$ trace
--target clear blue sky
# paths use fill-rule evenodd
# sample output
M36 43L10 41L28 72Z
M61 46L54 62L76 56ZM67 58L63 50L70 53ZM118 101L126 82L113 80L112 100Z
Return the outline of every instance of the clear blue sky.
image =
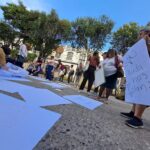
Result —
M98 17L103 14L107 15L108 16L112 19L113 19L115 23L115 27L114 30L126 23L133 22L133 21L138 23L141 25L145 25L149 20L150 22L150 0L22 0L28 9L37 9L37 10L49 12L52 8L56 9L60 17L61 18L66 19L73 20L78 17L89 16L94 17ZM0 0L0 4L6 4L6 2L17 2L17 0ZM2 18L2 12L0 12L0 18Z
M28 9L33 9L48 12L53 8L56 9L57 13L59 14L60 18L72 20L76 19L78 17L90 16L93 17L98 17L103 14L109 16L115 23L114 31L115 30L116 30L124 24L127 23L132 22L136 22L140 25L143 25L148 24L146 23L150 21L150 0L22 0L25 5ZM0 0L0 5L6 4L6 2L12 2L17 3L18 0ZM0 10L0 18L2 18L2 13Z

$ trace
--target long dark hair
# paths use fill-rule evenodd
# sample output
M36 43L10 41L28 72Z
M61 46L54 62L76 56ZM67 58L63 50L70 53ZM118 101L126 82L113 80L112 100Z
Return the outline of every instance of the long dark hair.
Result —
M93 53L93 56L97 56L99 53L100 52L96 51Z
M114 56L117 56L117 51L114 49L109 49L108 54L108 58L109 56L109 54L114 54Z

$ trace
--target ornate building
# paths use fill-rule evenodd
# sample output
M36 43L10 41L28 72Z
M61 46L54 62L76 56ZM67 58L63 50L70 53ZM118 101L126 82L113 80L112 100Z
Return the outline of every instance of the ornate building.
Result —
M86 50L82 48L83 49L79 49L73 48L70 46L62 46L60 47L53 52L52 55L53 56L55 57L55 61L56 60L62 59L61 60L65 65L69 65L69 66L73 64L74 65L78 65L81 61L84 66L87 60L87 57L88 55ZM100 56L101 58L101 54L102 54L100 51Z

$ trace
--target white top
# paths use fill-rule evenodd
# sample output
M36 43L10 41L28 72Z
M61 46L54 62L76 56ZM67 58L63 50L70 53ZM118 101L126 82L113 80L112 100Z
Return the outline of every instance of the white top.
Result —
M54 66L55 66L55 60L49 60L48 63L49 65Z
M25 58L27 57L28 53L27 48L25 44L22 44L20 47L19 51L19 55L20 55Z
M111 58L107 58L102 62L104 69L104 75L107 77L112 75L116 73L117 72L117 68L115 66L115 57Z

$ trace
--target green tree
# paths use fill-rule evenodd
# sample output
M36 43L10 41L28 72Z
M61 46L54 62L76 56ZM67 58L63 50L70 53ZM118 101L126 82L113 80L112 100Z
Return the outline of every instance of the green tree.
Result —
M84 48L87 50L93 49L94 50L101 50L105 44L108 40L111 33L112 27L113 29L114 24L112 20L105 16L101 16L101 17L97 19L89 17L81 18L76 19L73 23L72 21L72 33L70 37L70 40L73 46L79 48Z
M33 24L34 24L34 21L38 19L38 15L37 11L28 11L21 1L20 0L18 5L17 5L13 3L7 3L7 5L5 6L1 6L0 8L2 9L4 16L4 18L7 23L8 24L13 27L13 29L19 33L18 36L22 38L26 38L28 37L29 39L29 34Z
M127 24L123 25L124 26L120 28L115 32L113 34L111 43L113 48L117 49L116 50L121 52L124 53L126 52L128 48L132 46L137 40L138 33L140 29L139 25L136 23L131 23Z
M9 42L11 44L12 44L17 34L17 32L13 30L13 29L10 25L3 21L1 21L0 24L0 39L4 41L5 43L6 41Z
M3 11L4 17L8 25L9 24L13 29L13 30L18 32L18 36L19 38L23 38L28 42L32 44L35 49L40 51L40 56L42 57L46 57L51 53L53 49L57 48L61 43L61 42L65 42L67 40L71 30L71 25L69 21L65 20L60 20L58 15L54 9L53 8L49 14L43 13L45 12L33 11L28 11L21 1L18 5L11 3L7 3L7 5L5 6L0 6Z
M34 59L38 56L34 53L28 53L27 61L34 61Z
M71 28L71 24L69 21L65 20L60 20L55 10L53 8L49 15L47 15L44 13L40 13L39 16L38 20L36 21L32 30L31 35L33 42L37 50L40 50L40 56L45 57L46 57L63 42L67 41L70 34Z
M11 52L11 58L16 59L18 54L18 50L17 49L13 49Z

